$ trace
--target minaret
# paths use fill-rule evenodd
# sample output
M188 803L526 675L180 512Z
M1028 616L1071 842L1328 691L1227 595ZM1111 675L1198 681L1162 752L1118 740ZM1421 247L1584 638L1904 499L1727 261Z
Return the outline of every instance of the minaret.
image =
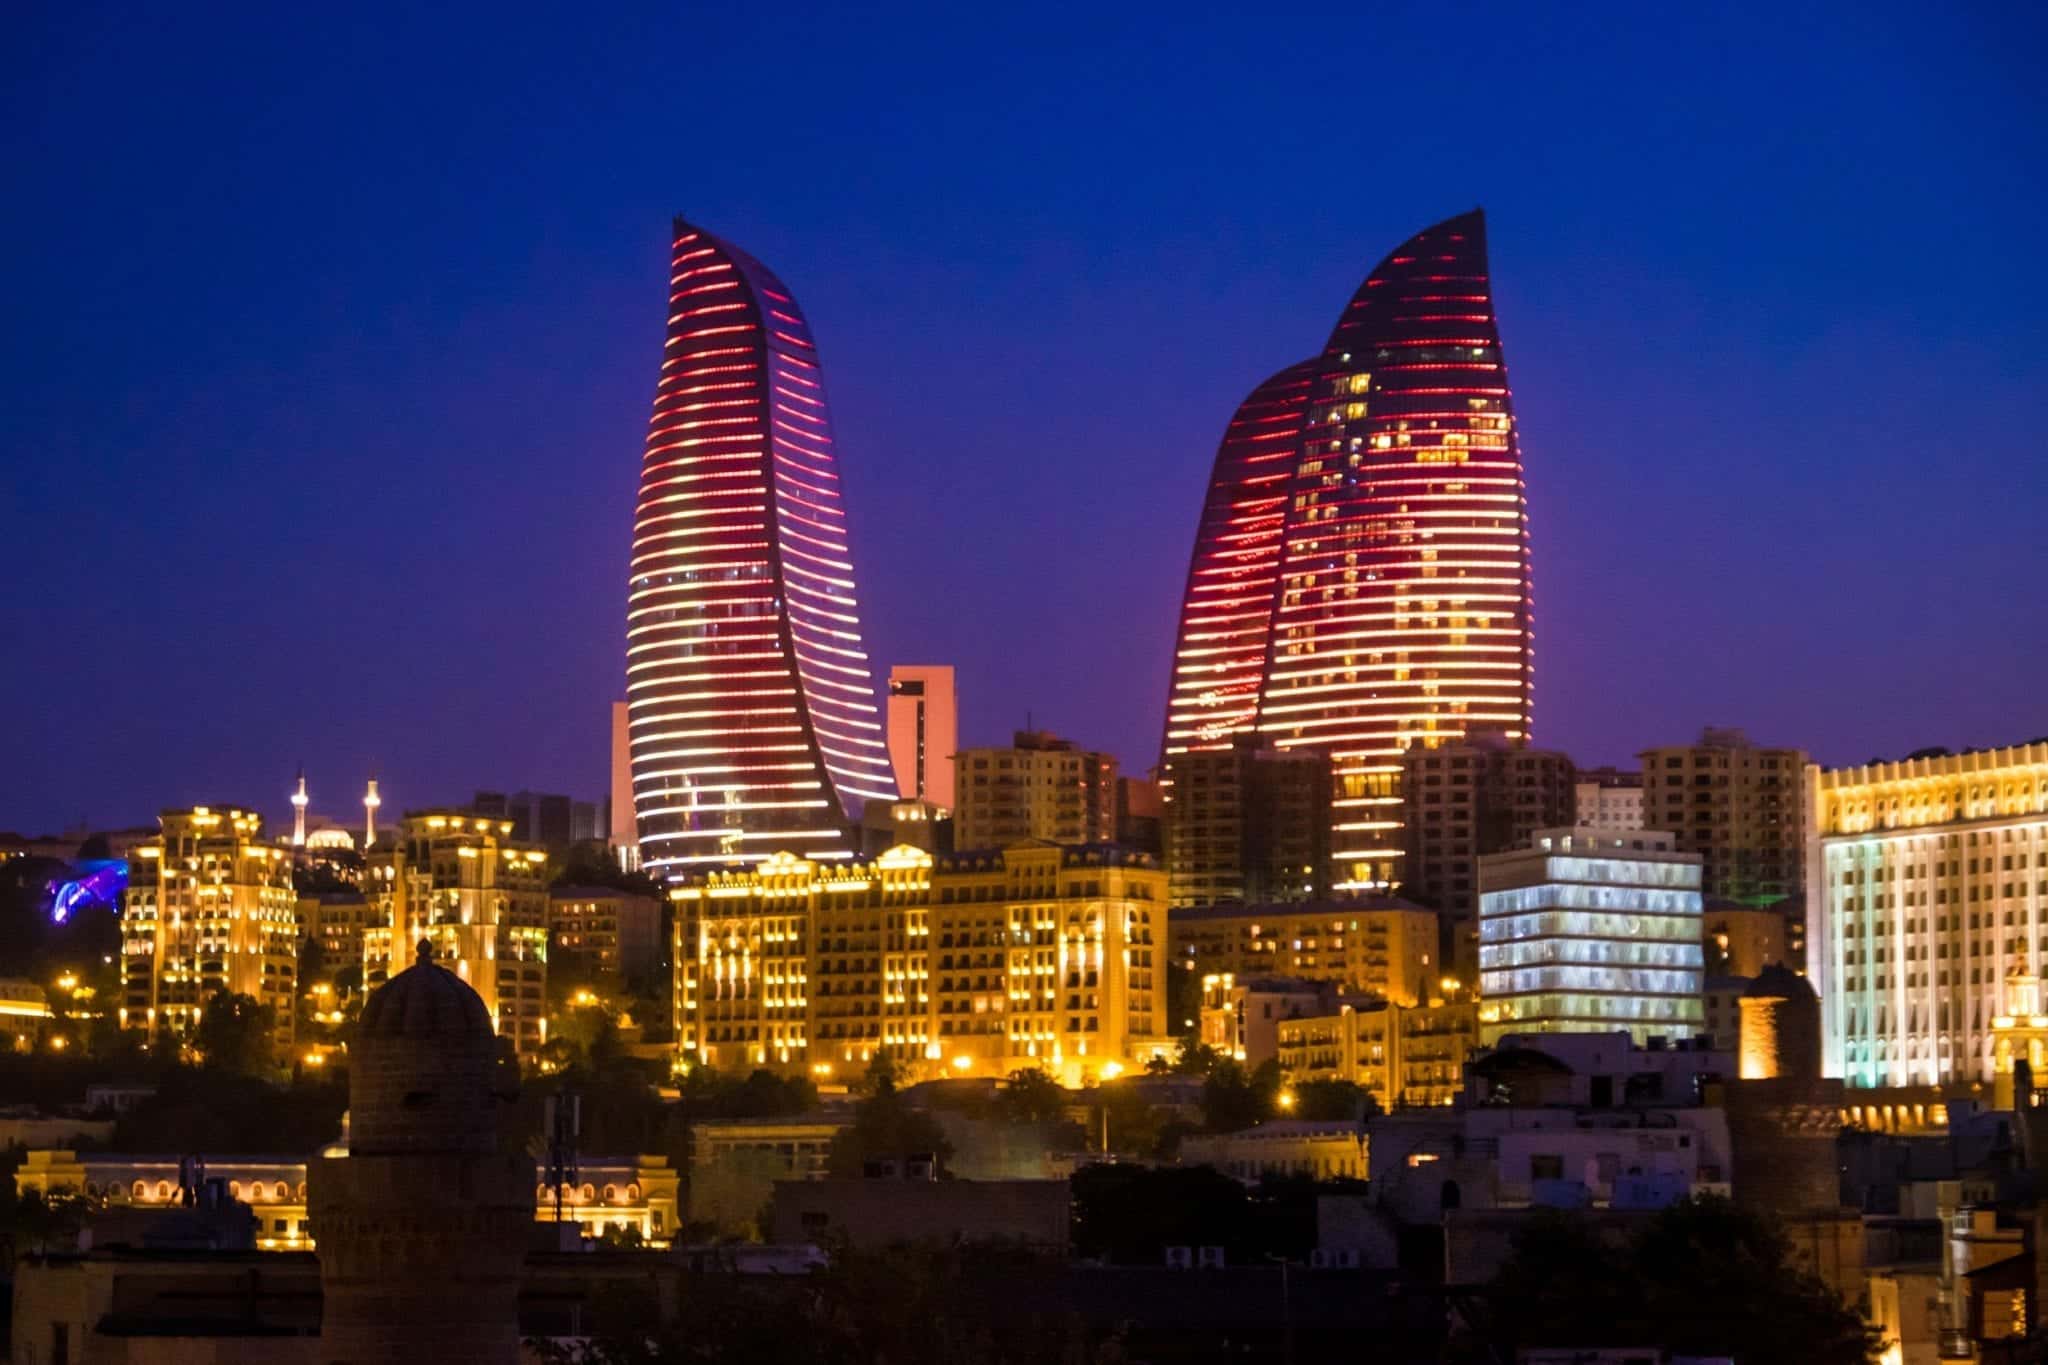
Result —
M303 848L306 843L306 817L309 800L303 768L302 764L298 771L295 790L290 799L294 812L294 830L291 845L295 848Z
M365 852L374 847L376 840L376 813L381 804L377 780L372 779L368 781L367 791L363 799L366 817Z

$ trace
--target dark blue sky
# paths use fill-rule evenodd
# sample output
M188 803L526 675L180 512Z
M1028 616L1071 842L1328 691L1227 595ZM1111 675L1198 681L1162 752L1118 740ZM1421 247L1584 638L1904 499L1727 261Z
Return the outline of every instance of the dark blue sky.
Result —
M2048 135L2038 60L2048 29L2036 7L1719 7L1643 22L1621 7L1257 7L1254 21L1173 7L576 6L91 6L13 7L0 34L0 346L0 830L139 820L169 802L242 799L279 814L296 763L310 770L317 806L347 815L372 768L394 810L497 786L603 792L607 700L622 687L623 579L639 452L661 345L668 217L680 209L762 258L797 291L823 348L874 660L957 663L969 742L1036 720L1142 767L1154 758L1187 543L1221 425L1252 383L1316 349L1367 268L1417 227L1483 203L1530 484L1537 580L1538 738L1593 764L1727 723L1837 762L2048 733L2042 240Z

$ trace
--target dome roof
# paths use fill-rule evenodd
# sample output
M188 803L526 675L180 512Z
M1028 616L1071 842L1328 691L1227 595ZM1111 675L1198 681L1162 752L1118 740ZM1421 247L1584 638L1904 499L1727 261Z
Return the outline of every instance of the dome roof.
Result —
M431 942L420 940L414 965L397 974L370 994L362 1009L358 1039L439 1039L452 1041L464 1038L492 1045L494 1032L488 1010L478 993L451 971L433 963Z
M1793 1000L1817 1000L1817 995L1808 979L1779 963L1772 963L1763 968L1743 994L1744 998L1769 998Z

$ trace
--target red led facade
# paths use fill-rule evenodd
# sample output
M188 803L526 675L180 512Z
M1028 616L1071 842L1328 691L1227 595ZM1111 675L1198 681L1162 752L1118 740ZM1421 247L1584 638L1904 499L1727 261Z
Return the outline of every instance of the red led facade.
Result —
M678 218L674 232L667 342L644 455L629 582L628 691L632 769L642 864L655 876L679 877L698 867L756 861L782 850L812 857L845 857L858 848L848 829L866 799L894 797L869 665L862 643L848 533L816 346L791 292L759 261Z
M1401 754L1412 745L1434 746L1481 725L1527 735L1534 677L1530 561L1519 449L1490 287L1483 215L1477 210L1419 232L1377 265L1340 317L1321 356L1267 381L1241 408L1220 448L1191 563L1171 695L1164 757L1169 783L1174 753L1221 746L1248 729L1278 748L1313 748L1330 754L1336 790L1332 856L1338 889L1366 889L1400 881ZM1252 483L1248 450L1254 434L1288 447L1288 475L1276 529L1266 459ZM1265 645L1256 670L1249 662L1254 641ZM1269 608L1260 620L1254 603L1263 591Z

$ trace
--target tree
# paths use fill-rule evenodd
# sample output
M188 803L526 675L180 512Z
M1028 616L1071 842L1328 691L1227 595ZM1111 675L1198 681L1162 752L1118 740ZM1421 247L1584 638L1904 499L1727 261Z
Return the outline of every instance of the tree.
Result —
M1334 1079L1305 1081L1293 1087L1294 1102L1291 1112L1294 1117L1308 1120L1361 1122L1381 1112L1378 1103L1367 1090L1351 1081Z
M276 1023L274 1010L248 995L219 990L205 1003L193 1040L206 1066L248 1076L267 1077L274 1073L273 1037Z
M1675 1355L1735 1358L1749 1365L1863 1365L1876 1357L1880 1339L1840 1297L1794 1259L1790 1243L1773 1220L1718 1197L1702 1196L1663 1210L1628 1236L1604 1235L1586 1218L1554 1213L1535 1214L1488 1293L1479 1334L1504 1359L1525 1348L1584 1346L1592 1342L1659 1347Z
M1016 1071L1011 1074L997 1096L995 1110L999 1117L1009 1123L1048 1123L1064 1120L1070 1100L1068 1092L1045 1071L1033 1068Z
M857 1103L851 1124L834 1136L828 1155L828 1169L834 1177L856 1177L863 1174L868 1163L882 1161L903 1162L916 1157L931 1157L941 1168L953 1150L938 1123L928 1114L911 1106L892 1083L886 1083L873 1094Z
M1229 1132L1251 1127L1275 1116L1282 1078L1276 1061L1269 1059L1248 1073L1240 1062L1221 1061L1209 1074L1204 1084L1202 1099L1205 1129L1212 1132Z

